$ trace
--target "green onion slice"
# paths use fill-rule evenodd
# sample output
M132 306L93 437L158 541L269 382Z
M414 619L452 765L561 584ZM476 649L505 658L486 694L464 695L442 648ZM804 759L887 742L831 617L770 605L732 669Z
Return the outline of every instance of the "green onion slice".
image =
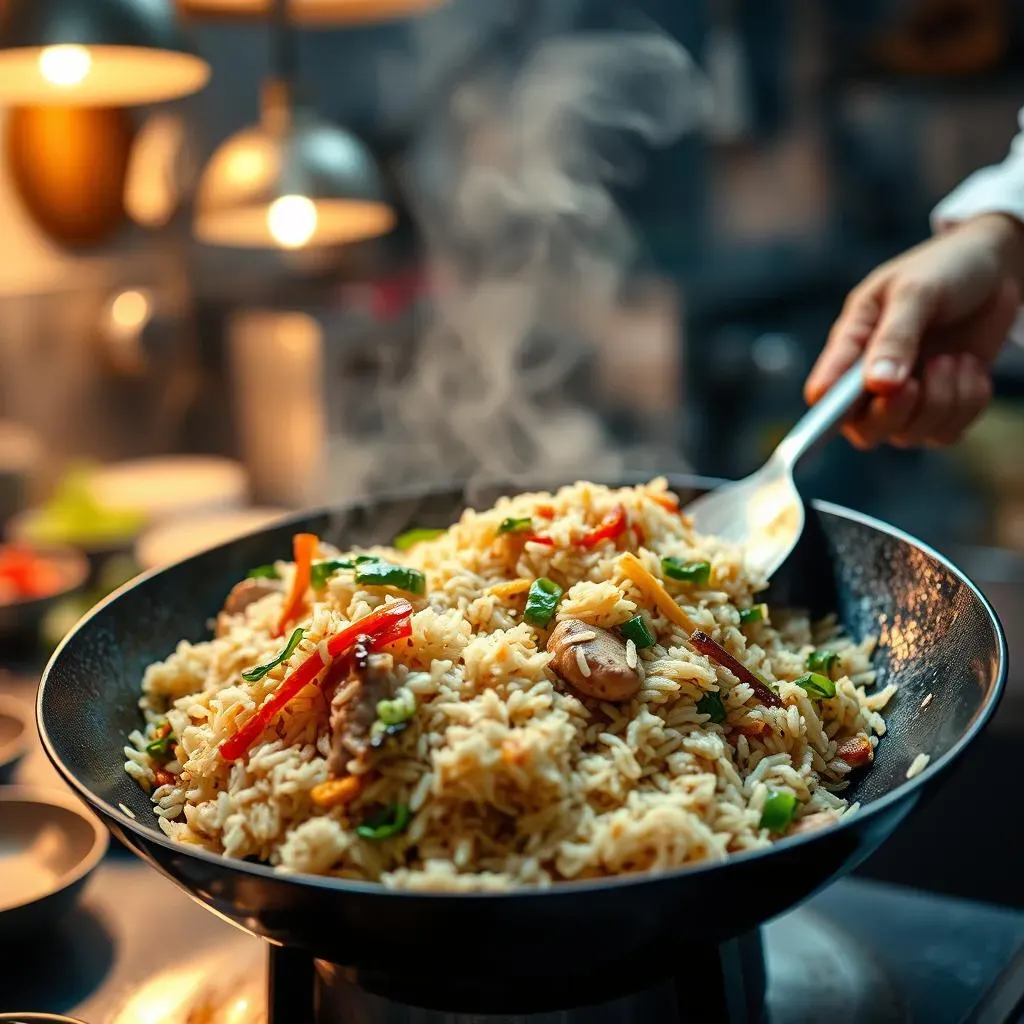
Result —
M256 666L242 672L242 678L248 682L257 682L263 679L271 670L285 661L291 656L303 638L305 630L301 627L294 630L282 651L273 659L264 665Z
M797 799L793 794L784 791L770 790L764 805L760 823L760 827L777 834L787 831L797 809Z
M795 680L796 684L804 688L812 698L819 699L836 697L835 683L828 677L816 672L808 672Z
M280 579L280 575L275 565L270 564L255 567L248 572L247 577L251 579Z
M387 808L370 819L364 824L357 827L356 832L360 837L372 841L382 841L398 835L406 829L411 817L410 808L405 804L396 804Z
M515 534L533 531L533 521L531 517L510 517L504 519L500 524L497 531L498 536L509 534Z
M830 649L824 649L820 651L815 651L808 655L806 662L807 669L813 672L817 672L831 677L833 670L839 659L839 655L834 651Z
M339 560L329 560L314 562L310 571L310 582L313 590L322 590L326 585L330 577L342 569L350 569L354 567L354 561L341 559Z
M380 560L366 560L360 561L355 567L355 582L360 585L391 586L414 595L423 595L426 589L426 580L424 574L418 570L393 564Z
M562 587L546 577L541 577L533 582L529 590L523 616L524 621L531 625L541 628L546 627L553 617L564 592Z
M152 741L147 744L145 748L146 752L151 755L157 757L165 757L169 754L171 745L173 741L171 726L168 722L163 721L156 728L154 732Z
M767 604L762 603L754 605L750 608L739 611L739 620L741 625L749 625L767 620L768 616L768 608Z
M645 649L655 645L656 638L640 613L620 625L619 630L626 639L632 640L637 650Z
M402 690L395 699L378 701L377 708L377 719L386 726L396 725L407 721L416 713L416 698L407 690Z
M717 691L707 692L697 703L696 706L698 713L709 715L711 721L718 724L726 719L726 710L720 695Z
M431 540L445 533L445 529L416 527L408 530L395 537L392 547L400 551L406 551L421 542Z
M711 574L711 564L705 561L697 562L684 562L672 556L662 557L662 573L670 579L702 585L709 582Z

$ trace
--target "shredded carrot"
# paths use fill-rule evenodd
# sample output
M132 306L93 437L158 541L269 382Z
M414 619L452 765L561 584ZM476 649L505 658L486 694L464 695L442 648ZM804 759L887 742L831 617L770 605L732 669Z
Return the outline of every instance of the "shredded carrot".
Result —
M521 578L516 580L504 582L493 586L488 590L488 594L502 599L506 599L517 596L528 591L531 585L531 580Z
M648 497L654 502L670 513L679 513L679 501L675 496L667 492L660 492L658 493L649 493Z
M290 622L297 617L310 584L312 560L319 547L319 538L314 534L301 533L294 536L293 541L295 572L292 585L277 627L277 635L281 636Z
M541 504L536 507L535 514L541 518L550 520L554 518L556 514L556 511L553 505L547 504Z
M661 582L647 570L633 553L627 551L619 560L619 566L624 574L662 613L668 619L691 634L699 628L665 589Z
M502 743L501 754L503 763L516 766L524 766L530 759L530 753L531 752L507 740Z
M348 805L359 796L363 788L362 776L348 776L340 779L331 779L314 787L310 794L312 801L319 807L325 808Z

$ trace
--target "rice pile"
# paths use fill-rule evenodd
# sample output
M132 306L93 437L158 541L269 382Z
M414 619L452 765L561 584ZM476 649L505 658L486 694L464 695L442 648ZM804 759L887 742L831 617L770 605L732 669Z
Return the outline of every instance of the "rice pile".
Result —
M740 551L693 533L661 481L616 491L590 483L502 500L486 513L467 511L446 533L402 553L377 548L389 561L419 568L427 578L426 595L413 600L412 639L393 646L397 683L417 704L410 726L356 768L367 777L356 802L324 810L309 795L328 778L328 704L316 685L309 685L276 717L242 760L226 764L217 748L321 641L399 594L387 587L356 587L351 573L338 572L321 592L310 591L303 615L304 639L289 659L256 683L243 682L241 671L275 658L284 642L274 635L284 596L272 593L230 620L224 636L195 644L185 642L144 674L141 705L147 725L128 738L125 770L151 793L160 827L169 837L235 858L259 858L283 872L326 874L424 890L495 889L690 865L769 845L781 837L760 826L764 806L771 793L791 794L799 802L789 833L828 824L854 809L842 796L851 766L837 756L837 745L850 737L883 735L882 710L895 688L870 694L872 639L856 644L838 634L832 621L812 626L805 615L772 608L769 621L740 627L739 613L764 585L745 570ZM643 611L658 643L639 652L645 683L632 701L616 704L581 698L552 671L544 647L549 631L522 622L524 594L503 597L491 590L499 583L548 576L565 588L557 614L609 629ZM699 627L772 684L784 707L759 705L750 687L687 646L688 632L668 619L623 571L621 558L631 550ZM824 644L839 654L835 698L817 700L794 680L804 674L807 655ZM407 804L412 816L404 832L383 842L359 837L355 828L381 807ZM701 586L662 578L662 556L712 563L711 581ZM578 540L621 504L629 514L628 532L588 550ZM553 545L496 533L504 518L530 516ZM159 766L144 749L164 719L173 728L172 760ZM728 715L717 724L695 706L710 691L718 691ZM295 567L283 561L276 567L287 584ZM339 557L334 548L322 543L320 558Z

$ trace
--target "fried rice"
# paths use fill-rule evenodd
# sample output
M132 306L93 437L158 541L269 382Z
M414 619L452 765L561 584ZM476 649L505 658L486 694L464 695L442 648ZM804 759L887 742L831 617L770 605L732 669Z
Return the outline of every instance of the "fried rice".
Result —
M881 712L896 688L873 691L872 638L851 641L829 620L813 625L803 613L776 608L751 613L764 582L745 568L741 550L695 534L661 479L646 485L615 490L589 483L502 499L487 512L466 511L450 529L401 551L380 547L364 554L422 572L426 590L414 596L387 585L355 583L355 573L341 569L301 594L301 608L283 636L279 627L296 564L276 562L280 586L237 614L222 614L213 639L186 643L145 671L140 704L146 725L127 737L125 770L150 793L160 827L170 838L233 858L257 858L282 872L330 875L419 890L501 889L688 866L767 846L788 835L833 824L856 809L844 796L849 774L865 765L885 728ZM243 756L228 761L220 749L301 664L350 624L400 597L412 602L411 636L387 647L391 693L412 715L340 770L332 759L332 711L322 672L275 714ZM587 629L613 632L639 614L655 643L642 649L624 640L629 662L642 680L634 696L613 702L586 695L555 671L545 644L560 621L573 619ZM691 646L691 629L704 631L771 689L777 700L763 703L756 688ZM540 626L523 619L531 583L547 577L565 591L551 620ZM806 685L809 656L825 648L834 697ZM294 651L254 682L241 673L279 657L293 626L304 630ZM704 564L711 571L676 580L665 566ZM346 781L344 801L322 799L339 775ZM343 553L320 541L316 560L342 559ZM500 530L513 519L530 529ZM625 511L619 531L604 529ZM868 756L849 756L859 743Z

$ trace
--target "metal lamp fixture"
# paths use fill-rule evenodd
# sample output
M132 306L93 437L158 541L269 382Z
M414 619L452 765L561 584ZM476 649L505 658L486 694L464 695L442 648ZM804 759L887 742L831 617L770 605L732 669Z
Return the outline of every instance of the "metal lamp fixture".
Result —
M296 22L304 24L343 24L379 22L418 15L442 5L447 0L292 0L291 13ZM179 0L179 6L190 13L220 17L264 17L271 11L273 0Z
M8 0L6 6L0 3L0 104L116 105L121 106L165 101L199 91L210 78L211 67L195 52L179 23L172 0Z
M213 244L249 248L277 247L295 249L311 245L333 245L365 240L389 232L396 220L371 152L354 134L320 119L313 111L294 103L293 86L295 63L292 29L287 17L287 0L277 0L274 30L276 76L265 86L260 123L233 136L215 151L202 175L196 195L194 229L198 239Z

